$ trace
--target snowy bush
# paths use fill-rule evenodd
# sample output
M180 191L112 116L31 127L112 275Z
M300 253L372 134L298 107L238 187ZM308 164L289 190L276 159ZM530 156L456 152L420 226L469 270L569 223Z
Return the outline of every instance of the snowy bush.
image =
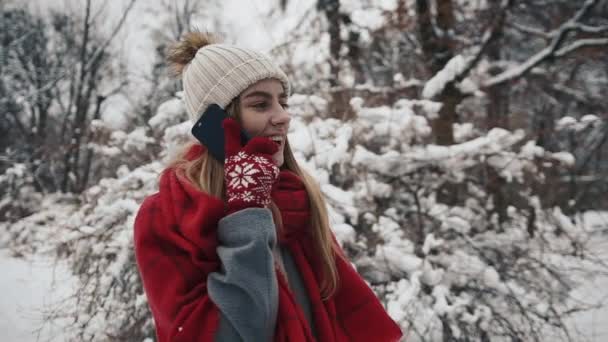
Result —
M3 174L0 174L0 188L4 190L0 198L0 222L5 221L13 221L35 212L38 208L42 195L34 191L33 182L32 178L27 169L27 164L17 163L8 168Z
M309 124L297 123L293 126L309 127L311 141L296 141L295 146L319 145L314 153L304 154L308 167L333 185L326 193L337 225L351 225L357 237L345 243L361 273L368 279L385 302L392 317L402 325L408 341L439 340L543 340L548 332L566 340L570 335L563 319L580 308L568 298L577 277L568 267L585 256L586 231L563 214L560 208L545 206L544 187L550 185L543 173L549 169L553 171L570 166L573 159L569 153L551 153L525 139L522 131L512 132L499 128L450 146L440 146L424 143L430 132L426 119L412 112L410 102L404 99L392 107L358 108L358 120L338 124L331 120L313 119ZM307 136L296 133L299 140Z
M45 312L45 324L64 322L66 317L71 318L64 334L74 341L93 340L142 340L153 333L152 320L135 265L132 236L133 220L143 198L157 190L159 175L163 165L158 159L169 157L159 152L170 148L177 141L164 141L161 137L176 138L170 132L177 130L184 140L185 132L165 121L156 119L160 117L171 118L165 113L175 108L176 99L173 99L160 106L152 130L139 127L128 133L110 129L100 121L94 122L95 142L90 145L99 157L99 161L109 167L111 176L102 179L79 196L70 194L48 194L44 197L28 188L26 175L22 165L16 165L0 177L0 183L17 195L20 188L25 193L39 196L35 205L24 206L28 211L22 219L12 223L2 222L2 228L9 234L3 234L1 243L10 249L14 255L25 256L44 254L66 260L77 280L77 291ZM8 192L2 208L14 204ZM146 160L153 161L142 166L131 169L130 164L141 164Z

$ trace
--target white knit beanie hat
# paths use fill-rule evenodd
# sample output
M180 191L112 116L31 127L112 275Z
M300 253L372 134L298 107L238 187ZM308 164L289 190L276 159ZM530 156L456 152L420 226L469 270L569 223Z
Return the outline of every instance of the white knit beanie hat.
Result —
M255 51L224 44L210 44L199 49L190 63L185 66L182 75L185 103L188 114L193 123L196 122L209 105L214 103L225 109L228 104L250 86L261 80L271 78L279 80L282 84L286 94L290 95L290 86L288 78L282 70L266 55Z

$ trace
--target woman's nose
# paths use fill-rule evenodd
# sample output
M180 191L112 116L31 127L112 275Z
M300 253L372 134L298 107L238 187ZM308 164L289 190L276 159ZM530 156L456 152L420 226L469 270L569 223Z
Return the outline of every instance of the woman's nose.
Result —
M285 125L289 123L291 119L290 115L287 110L280 105L279 104L279 108L276 112L271 119L271 122L275 125L281 125L281 124Z

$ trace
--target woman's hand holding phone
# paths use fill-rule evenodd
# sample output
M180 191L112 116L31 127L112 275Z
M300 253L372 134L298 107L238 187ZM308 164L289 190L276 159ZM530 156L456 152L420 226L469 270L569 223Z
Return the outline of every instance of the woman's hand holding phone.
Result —
M277 145L270 139L266 137L255 137L248 141L246 145L242 147L240 126L233 118L227 118L221 123L224 129L225 147L224 145L225 155L224 170L228 210L228 214L250 207L266 207L270 202L272 188L279 176L279 169L273 161L272 156L278 149Z

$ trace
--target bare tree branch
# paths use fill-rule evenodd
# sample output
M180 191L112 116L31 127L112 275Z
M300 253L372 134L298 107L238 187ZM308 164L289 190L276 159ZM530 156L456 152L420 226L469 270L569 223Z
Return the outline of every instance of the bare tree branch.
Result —
M486 52L490 44L496 37L498 33L503 27L507 11L513 4L513 0L503 0L499 8L497 17L484 33L482 37L481 44L475 49L477 49L472 58L468 59L468 64L462 71L462 72L455 77L455 81L458 82L462 81L478 63Z
M547 33L546 31L525 25L520 24L522 23L514 22L509 22L508 26L513 28L516 30L526 34L531 34L546 39L550 39L551 37L551 33Z
M128 14L131 10L137 0L131 0L127 6L118 24L114 28L112 32L105 42L100 45L94 52L86 65L83 69L83 73L87 73L90 69L95 60L101 56L106 50L109 45L118 33L124 24L126 20ZM57 83L65 78L71 74L69 72L65 72L60 74L55 78L29 94L23 95L23 100L28 100L36 97L40 93L48 90L54 87ZM3 97L5 98L0 98L0 103L7 102L11 99L7 97Z
M120 30L124 24L129 13L137 0L131 0L125 9L123 14L121 18L115 27L104 43L99 46L92 55L83 71L87 73L94 63L96 59L100 57L106 50L109 45L113 40Z

